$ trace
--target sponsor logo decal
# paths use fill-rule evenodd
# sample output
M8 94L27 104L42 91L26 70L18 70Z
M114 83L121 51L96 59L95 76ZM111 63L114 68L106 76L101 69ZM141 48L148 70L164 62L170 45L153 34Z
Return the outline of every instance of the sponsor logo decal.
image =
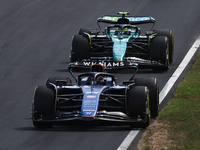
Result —
M137 63L150 64L158 64L158 62L157 61L145 60L138 60L134 59L136 60L131 60L131 63Z
M98 92L86 92L86 94L98 94Z
M136 63L147 64L152 64L156 65L160 64L159 62L155 61L148 60L142 59L132 59L128 58L127 64L128 63L127 65L126 62L120 61L122 62L118 61L120 62L112 62L112 61L110 62L106 61L107 62L104 61L98 63L101 64L105 66L106 67L122 67L128 65L132 65L132 63ZM93 61L95 62L90 61L92 62L87 61L83 61L83 65L86 66L91 66L95 64L97 64L97 62Z
M107 67L111 67L120 66L124 66L124 62L107 62L101 61L103 62L99 62L99 64L101 64ZM97 64L97 62L84 62L82 63L86 66L90 66L96 64Z
M91 112L86 112L86 114L91 114Z
M97 96L93 95L88 95L87 98L95 98Z
M150 18L148 17L126 17L130 20L128 21L141 21L150 20Z
M148 17L128 17L126 18L130 20L128 21L141 21L150 20L150 18ZM104 16L103 19L105 20L116 21L120 18L122 17L107 16Z
M116 17L108 16L104 16L103 19L105 20L116 21L121 17Z

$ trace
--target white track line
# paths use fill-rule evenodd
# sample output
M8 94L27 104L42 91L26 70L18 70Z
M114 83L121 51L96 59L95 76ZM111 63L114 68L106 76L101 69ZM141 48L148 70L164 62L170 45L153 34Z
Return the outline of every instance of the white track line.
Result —
M134 139L139 132L141 130L131 130L127 136L117 150L126 150Z
M200 45L200 36L199 36L186 55L181 63L171 77L166 84L162 90L159 95L159 104L163 101L166 96L177 80L188 64L195 53L198 49ZM140 131L140 129L138 130L131 130L127 136L121 144L117 150L127 150L127 149L131 143Z
M159 100L160 98L159 104L163 101L165 97L168 93L177 80L188 64L195 53L199 47L200 45L200 36L199 36L188 52L181 63L171 77L166 84L162 90L159 95Z

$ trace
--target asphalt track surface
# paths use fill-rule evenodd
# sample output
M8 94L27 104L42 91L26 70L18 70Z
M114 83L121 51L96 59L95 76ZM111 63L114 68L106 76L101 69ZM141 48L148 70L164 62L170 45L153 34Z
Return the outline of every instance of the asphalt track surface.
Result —
M67 71L72 36L76 34L80 27L87 28L97 28L96 19L100 16L107 14L115 15L119 11L127 11L136 16L144 15L153 16L157 21L154 29L172 29L174 33L175 43L174 61L167 72L159 73L152 72L151 70L140 70L136 77L154 77L158 78L160 85L160 91L176 69L200 33L200 0L182 0L181 2L170 0L143 0L125 0L121 1L109 0L94 1L86 0L35 0L31 1L17 0L0 0L0 149L47 149L51 150L58 149L88 150L92 149L99 150L116 150L131 130L130 126L92 126L70 125L55 126L51 129L41 130L33 127L30 113L34 90L37 85L43 85L47 77L62 76L66 76L70 77L68 70ZM188 66L163 102L160 104L160 111L164 107L171 97L176 88L178 83L183 79L186 73L191 67L197 57L197 53ZM116 73L119 82L130 77L132 73ZM141 132L132 143L128 149L136 149L137 142L142 132Z

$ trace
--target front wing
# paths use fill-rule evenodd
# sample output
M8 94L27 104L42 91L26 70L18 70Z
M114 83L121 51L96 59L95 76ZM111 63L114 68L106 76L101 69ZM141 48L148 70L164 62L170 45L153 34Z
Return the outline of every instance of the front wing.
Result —
M41 116L40 118L36 119L33 118L33 121L42 122L66 122L75 121L94 122L98 121L109 122L127 123L143 123L146 121L142 119L138 117L139 118L131 118L129 117L125 114L121 112L113 112L101 111L96 113L98 114L94 117L83 117L81 116L81 112L77 111L75 112L59 112L52 116L47 116L43 117Z
M122 61L113 61L113 58L111 57L91 57L90 59L82 60L83 61L78 61L74 63L69 64L75 68L76 67L80 68L81 67L86 69L88 68L89 70L91 66L95 64L100 64L104 65L106 71L107 70L111 70L124 69L128 69L135 68L137 65L140 68L147 68L151 69L156 66L163 66L165 65L157 61L150 60L134 57L124 57L124 60Z

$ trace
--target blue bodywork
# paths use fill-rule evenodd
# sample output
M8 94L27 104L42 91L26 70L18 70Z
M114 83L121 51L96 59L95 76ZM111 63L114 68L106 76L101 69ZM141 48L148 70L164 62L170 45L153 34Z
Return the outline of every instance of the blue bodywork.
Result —
M104 90L108 89L108 87L106 86L92 85L88 86L86 85L82 87L83 91L84 94L82 103L81 112L82 117L95 117L97 112L99 103L100 95Z
M112 122L126 124L139 123L143 123L147 120L145 115L143 119L141 116L130 116L127 113L127 90L134 85L133 76L130 79L125 85L120 86L115 84L115 79L114 75L108 73L102 72L90 72L79 74L77 78L73 78L77 81L75 85L68 85L69 82L65 80L52 78L46 82L47 86L41 86L46 88L48 92L52 90L52 95L56 96L54 100L49 97L45 91L40 91L36 90L35 92L36 96L42 92L45 94L42 96L48 96L49 103L54 102L52 110L47 114L43 114L43 109L38 108L38 100L34 99L32 107L32 118L33 122L36 127L43 127L43 125L54 125L51 123L58 122L68 122L85 121L99 122ZM73 77L74 77L72 72L70 67L68 68ZM146 115L149 109L145 106ZM45 110L46 105L42 105ZM48 104L47 107L51 105Z

